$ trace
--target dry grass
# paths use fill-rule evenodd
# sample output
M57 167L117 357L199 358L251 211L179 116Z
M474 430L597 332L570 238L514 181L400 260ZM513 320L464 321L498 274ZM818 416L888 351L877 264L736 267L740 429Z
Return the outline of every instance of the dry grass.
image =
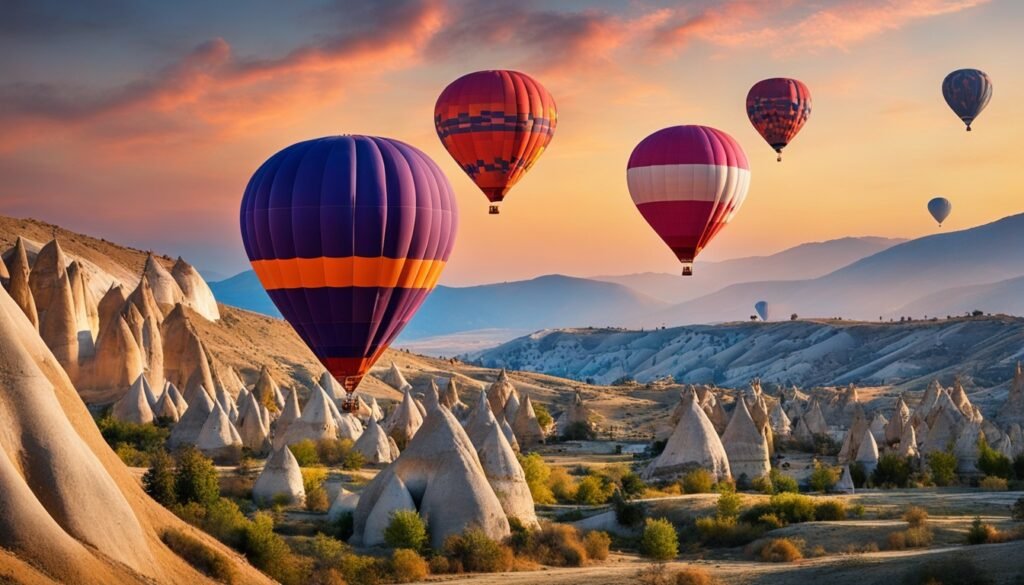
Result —
M757 558L763 562L784 563L793 562L803 559L803 552L802 554L803 543L795 539L785 538L778 538L767 541L757 552Z

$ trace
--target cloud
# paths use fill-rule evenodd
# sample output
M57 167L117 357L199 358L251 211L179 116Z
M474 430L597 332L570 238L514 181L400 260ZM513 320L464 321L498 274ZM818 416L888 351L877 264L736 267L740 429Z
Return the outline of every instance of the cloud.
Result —
M787 55L805 51L829 49L848 50L854 46L888 31L897 30L923 19L962 11L984 4L990 0L835 0L822 4L811 5L793 0L766 1L754 0L730 0L698 11L679 10L651 36L652 45L663 50L676 50L696 40L727 48L768 47L775 55Z

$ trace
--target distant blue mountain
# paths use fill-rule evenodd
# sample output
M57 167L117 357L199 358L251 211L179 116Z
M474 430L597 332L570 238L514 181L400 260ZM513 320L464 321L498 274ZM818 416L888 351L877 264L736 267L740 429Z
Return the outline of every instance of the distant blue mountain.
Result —
M209 283L216 299L221 303L267 315L280 318L280 313L259 281L254 271L249 270L224 280Z

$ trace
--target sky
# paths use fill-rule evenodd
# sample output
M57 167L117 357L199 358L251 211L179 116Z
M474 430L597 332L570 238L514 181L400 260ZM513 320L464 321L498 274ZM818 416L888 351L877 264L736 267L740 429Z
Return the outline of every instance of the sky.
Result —
M170 2L7 0L0 29L0 213L40 219L108 240L184 257L209 273L228 276L248 268L238 230L238 204L249 177L271 154L297 141L333 134L368 134L400 139L421 148L443 168L457 194L461 218L456 246L441 281L452 286L514 280L552 273L588 275L679 271L676 259L638 214L626 190L626 161L636 143L660 128L681 124L713 125L738 139L751 161L751 189L737 216L700 256L707 260L769 254L801 243L857 235L916 237L938 230L924 208L931 196L943 195L954 203L945 231L966 228L1024 211L1020 174L1024 79L1018 57L1024 53L1024 3L1010 0L767 0L579 2L451 0ZM431 121L436 97L450 81L473 70L501 68L527 71L548 89L558 104L559 124L547 152L507 198L500 216L488 216L485 198L442 148ZM751 84L778 75L805 81L813 96L813 114L780 163L747 120L743 101ZM947 72L964 66L985 70L994 82L994 97L969 134L942 100L940 84Z

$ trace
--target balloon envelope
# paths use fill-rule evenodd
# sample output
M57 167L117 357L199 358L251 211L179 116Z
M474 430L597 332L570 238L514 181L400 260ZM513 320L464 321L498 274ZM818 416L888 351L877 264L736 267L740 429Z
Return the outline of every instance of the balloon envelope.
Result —
M975 69L961 69L952 72L946 76L942 84L942 91L944 99L957 116L966 124L967 131L971 131L971 125L974 120L987 105L992 95L992 82L985 72Z
M467 74L448 85L437 99L434 114L436 131L442 143L449 153L492 203L501 202L509 191L536 162L552 139L557 123L557 113L554 99L542 85L530 76L516 71L492 70Z
M760 81L750 88L746 100L747 115L754 127L770 146L778 153L781 162L781 152L796 135L807 121L811 112L812 100L808 88L800 80L785 78L773 78Z
M665 128L652 134L639 143L632 152L627 167L627 180L630 194L640 213L684 265L684 274L689 273L690 265L700 252L733 217L746 197L750 180L749 165L744 151L734 139L724 132L710 127L690 125Z
M758 301L754 306L755 310L762 321L767 321L769 317L769 307L767 301Z
M940 226L950 214L952 209L952 204L945 198L941 197L937 197L930 200L927 205L928 211Z
M420 150L396 140L367 136L334 136L293 144L271 157L252 175L241 201L241 236L254 270L278 309L326 368L351 392L420 306L437 281L452 249L457 226L457 207L450 184L436 164Z

